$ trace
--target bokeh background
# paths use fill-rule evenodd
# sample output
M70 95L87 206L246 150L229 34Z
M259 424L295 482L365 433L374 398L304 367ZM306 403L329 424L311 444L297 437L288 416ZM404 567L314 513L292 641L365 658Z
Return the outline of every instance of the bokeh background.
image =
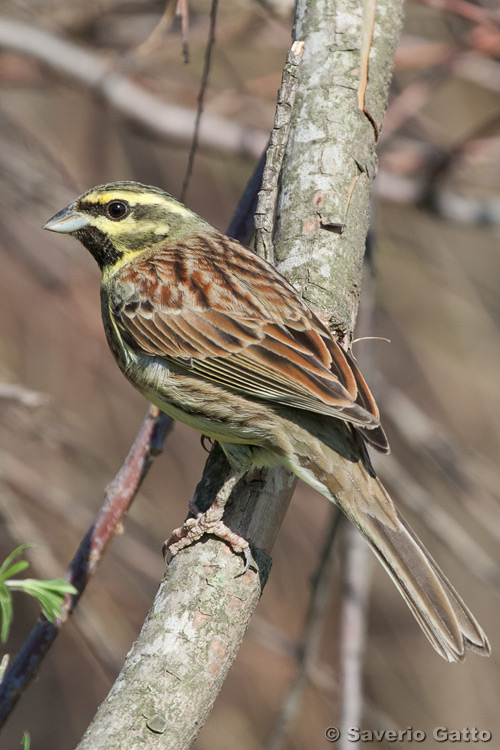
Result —
M471 654L463 665L447 665L433 652L381 567L373 566L365 657L363 728L421 729L429 735L422 748L447 747L431 738L434 726L492 731L491 748L500 741L498 702L500 691L500 510L499 506L500 374L500 16L496 2L450 0L436 8L431 1L408 2L389 108L380 145L366 290L363 332L391 340L355 343L355 354L369 371L394 451L377 463L379 472L406 514L490 635L494 654L487 661ZM62 575L142 421L147 405L124 381L107 350L100 318L97 267L76 241L42 232L41 224L81 192L100 182L129 178L159 185L179 197L185 177L191 132L171 136L117 111L110 101L72 76L39 62L40 41L34 40L33 57L8 48L6 20L27 24L88 52L165 104L196 108L210 19L209 2L189 1L189 63L185 63L180 20L163 0L2 0L0 23L0 549L3 558L21 542L37 544L29 554L34 577L56 577ZM163 572L162 541L182 520L206 457L197 434L178 424L147 479L125 523L80 604L0 738L0 748L17 748L26 729L36 750L67 750L74 747L113 681L147 611ZM300 485L275 546L273 571L238 657L196 746L197 750L267 748L300 652L311 583L331 511L323 497ZM285 0L220 0L205 112L241 128L245 149L209 146L210 131L197 153L185 201L218 228L226 228L272 125L276 93L290 40L293 6ZM278 745L286 750L328 747L323 731L339 721L338 649L341 558L335 553L333 585L321 642L289 733ZM37 617L37 606L20 594L15 596L15 620L6 651L15 653ZM404 743L379 743L380 747L402 747Z

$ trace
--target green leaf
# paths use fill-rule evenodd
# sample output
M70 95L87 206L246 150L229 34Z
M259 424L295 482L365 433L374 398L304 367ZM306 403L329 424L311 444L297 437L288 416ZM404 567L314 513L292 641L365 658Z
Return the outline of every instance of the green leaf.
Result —
M6 586L3 584L0 588L0 617L1 621L0 630L0 639L2 643L6 642L8 637L13 616L12 595Z
M6 577L5 572L9 567L14 559L20 555L25 549L30 548L34 546L33 544L23 544L16 548L3 562L0 567L0 580L5 579Z
M6 581L5 584L11 590L21 590L37 599L41 607L44 614L50 622L54 622L61 613L61 607L67 593L76 594L77 590L74 586L63 579L41 580L28 578L20 580L19 579Z
M54 622L61 613L61 608L66 594L77 594L76 588L63 579L44 580L32 579L16 579L12 577L29 568L29 563L24 560L14 562L15 558L19 556L26 549L33 546L32 544L23 544L16 548L4 561L0 567L0 639L4 644L8 637L13 617L12 591L17 590L23 591L38 601L44 614L50 622Z
M20 744L22 745L23 750L30 750L31 745L29 732L25 731L24 731L22 740Z
M4 581L5 579L10 578L29 567L29 561L19 561L8 568L0 578L0 583Z

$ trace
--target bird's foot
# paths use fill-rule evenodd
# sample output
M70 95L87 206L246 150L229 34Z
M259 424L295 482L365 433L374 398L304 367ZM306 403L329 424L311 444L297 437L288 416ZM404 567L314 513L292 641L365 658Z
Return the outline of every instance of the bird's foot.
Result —
M182 526L174 530L168 540L164 542L163 551L164 557L170 561L179 551L189 546L200 539L205 534L211 534L228 543L236 554L243 554L245 561L244 571L238 575L243 575L248 570L251 560L250 544L242 537L230 529L222 520L226 503L234 486L238 482L239 476L231 476L225 483L217 495L211 507L203 513L193 501L188 506L193 517L187 519Z

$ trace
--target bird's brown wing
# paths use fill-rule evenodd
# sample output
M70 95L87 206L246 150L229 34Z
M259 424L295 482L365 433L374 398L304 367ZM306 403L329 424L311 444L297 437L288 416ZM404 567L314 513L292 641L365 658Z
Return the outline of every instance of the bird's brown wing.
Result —
M355 364L339 345L327 329L305 305L297 293L273 267L238 243L218 234L207 237L195 237L172 248L167 248L124 266L115 282L114 298L121 300L112 311L120 332L129 346L144 353L169 360L197 375L257 399L262 399L340 418L366 428L380 449L385 449L383 432L379 426L378 410L369 389Z

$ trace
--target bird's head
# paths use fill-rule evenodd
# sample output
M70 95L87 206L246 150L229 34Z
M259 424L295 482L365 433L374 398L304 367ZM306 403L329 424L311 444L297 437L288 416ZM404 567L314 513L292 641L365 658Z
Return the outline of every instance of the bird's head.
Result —
M95 187L85 193L50 219L43 228L51 231L73 235L92 253L102 271L111 270L138 255L153 249L166 242L179 241L208 226L203 220L161 189L134 182L125 181L105 184Z

